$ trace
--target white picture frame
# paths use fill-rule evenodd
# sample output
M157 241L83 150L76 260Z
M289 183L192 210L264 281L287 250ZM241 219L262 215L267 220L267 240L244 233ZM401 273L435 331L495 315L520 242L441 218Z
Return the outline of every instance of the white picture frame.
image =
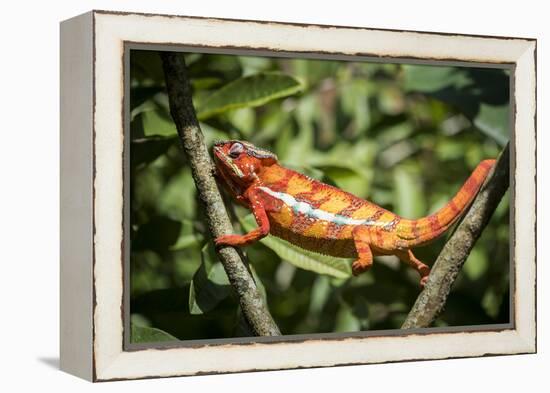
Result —
M536 353L536 39L490 37L376 29L232 20L178 16L93 11L61 23L61 334L61 369L91 381L98 381L312 367L509 354ZM328 338L313 337L297 340L230 342L160 348L127 348L124 341L125 322L124 317L124 138L125 52L128 44L161 46L171 50L194 47L217 52L232 50L301 54L318 57L345 56L380 61L405 61L415 63L504 65L512 70L513 113L511 156L513 243L513 321L509 326L491 330L448 330L404 331L398 334Z

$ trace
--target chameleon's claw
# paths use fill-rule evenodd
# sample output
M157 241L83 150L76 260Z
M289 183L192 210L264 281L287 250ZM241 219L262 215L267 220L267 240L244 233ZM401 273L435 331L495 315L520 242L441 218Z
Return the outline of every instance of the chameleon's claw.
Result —
M372 265L372 263L368 264L361 260L357 260L352 263L352 273L355 277L362 273L368 270Z
M424 288L428 280L429 276L427 275L423 277L422 277L420 281L420 285L421 289L425 289Z

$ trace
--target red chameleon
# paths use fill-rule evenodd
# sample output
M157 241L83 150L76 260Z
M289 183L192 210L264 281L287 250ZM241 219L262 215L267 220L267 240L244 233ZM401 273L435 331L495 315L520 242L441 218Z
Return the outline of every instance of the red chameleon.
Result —
M219 179L236 200L252 210L259 227L244 235L223 235L214 240L216 245L245 246L271 234L311 251L337 257L356 258L352 265L353 274L357 275L371 268L375 255L394 255L418 271L421 277L420 286L424 286L430 272L430 268L415 257L411 248L427 244L440 236L466 211L496 160L485 160L480 163L455 196L442 208L432 215L414 220L403 218L373 203L279 165L276 155L244 141L231 140L216 143L213 150Z

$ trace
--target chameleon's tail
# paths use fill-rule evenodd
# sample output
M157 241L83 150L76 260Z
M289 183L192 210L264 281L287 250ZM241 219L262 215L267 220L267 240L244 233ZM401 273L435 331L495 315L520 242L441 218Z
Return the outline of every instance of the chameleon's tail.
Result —
M483 160L476 168L455 196L444 206L438 211L432 215L415 220L402 219L399 223L398 231L399 236L409 241L409 247L414 247L423 245L439 237L464 213L466 209L471 203L484 182L489 172L495 164L495 160Z

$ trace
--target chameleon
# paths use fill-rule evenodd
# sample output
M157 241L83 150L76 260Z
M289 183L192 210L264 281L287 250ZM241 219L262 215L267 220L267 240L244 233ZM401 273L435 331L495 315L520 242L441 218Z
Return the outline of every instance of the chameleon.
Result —
M436 213L417 219L406 219L367 200L362 199L336 187L321 182L279 164L278 158L274 153L245 141L229 140L216 142L213 147L216 177L234 199L252 211L258 226L244 235L230 234L219 236L214 241L217 247L227 246L242 247L249 245L270 234L285 240L304 249L334 257L353 258L352 272L355 276L369 269L373 264L373 256L394 255L420 273L420 286L424 288L431 269L415 257L411 249L428 244L442 235L464 214L484 182L496 160L490 159L481 161L453 198Z

